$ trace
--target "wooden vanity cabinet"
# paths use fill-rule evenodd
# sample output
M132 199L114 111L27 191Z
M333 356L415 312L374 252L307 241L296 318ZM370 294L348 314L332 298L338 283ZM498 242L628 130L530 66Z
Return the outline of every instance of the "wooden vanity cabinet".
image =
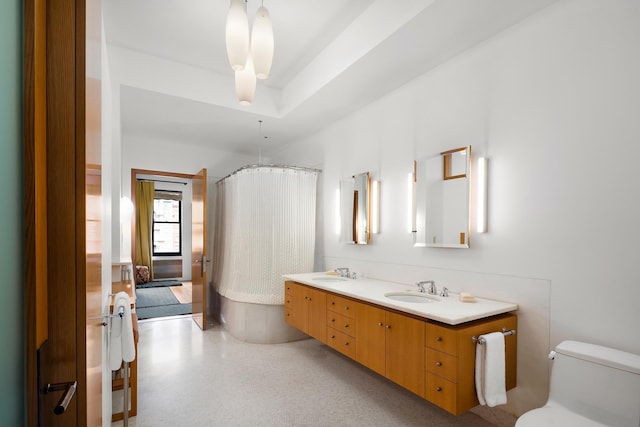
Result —
M355 360L418 395L425 398L424 352L425 321L363 303L356 303L356 335L357 343Z
M426 399L455 415L465 412L479 404L476 394L475 383L475 364L476 344L472 341L472 337L493 332L500 331L504 328L508 330L517 330L517 317L512 314L505 314L466 323L461 325L453 326L427 320L425 337L426 347L425 369L426 375ZM516 387L516 367L517 337L513 335L505 336L506 390Z
M326 292L290 281L285 281L285 321L292 326L320 341L326 344Z
M475 387L475 364L476 344L472 341L472 337L504 330L517 330L517 317L512 314L502 314L454 326L422 318L354 299L345 297L291 281L285 281L285 316L288 323L381 375L451 413L457 415L467 411L478 404ZM517 336L511 335L505 337L506 386L508 390L516 386L516 370Z

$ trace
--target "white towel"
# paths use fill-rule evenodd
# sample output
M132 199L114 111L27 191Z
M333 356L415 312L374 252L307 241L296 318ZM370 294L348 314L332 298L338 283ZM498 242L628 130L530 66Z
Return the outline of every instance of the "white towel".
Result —
M507 403L505 380L505 343L504 334L501 331L479 336L485 340L484 344L476 343L476 357L475 380L477 395L480 404L492 407Z
M124 292L120 292L115 296L114 303L114 309L109 337L109 361L111 370L118 370L123 362L132 362L135 358L135 350L131 312L129 296ZM121 317L118 315L121 306L124 310L124 315Z

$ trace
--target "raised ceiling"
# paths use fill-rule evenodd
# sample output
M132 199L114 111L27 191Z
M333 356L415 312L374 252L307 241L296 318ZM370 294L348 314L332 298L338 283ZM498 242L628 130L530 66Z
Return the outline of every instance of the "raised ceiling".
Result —
M273 21L275 42L274 62L269 80L259 80L254 105L241 108L235 99L232 72L227 61L224 39L228 0L111 0L103 3L105 34L112 78L120 87L119 105L123 138L126 144L127 136L139 136L201 145L244 154L255 154L259 146L268 152L317 131L525 18L558 0L322 0L248 0L249 22L261 2L269 9ZM257 120L263 120L261 132Z

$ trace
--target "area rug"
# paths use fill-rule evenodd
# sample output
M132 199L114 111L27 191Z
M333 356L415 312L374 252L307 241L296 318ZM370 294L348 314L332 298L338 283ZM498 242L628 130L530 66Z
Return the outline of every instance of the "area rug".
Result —
M177 304L157 306L146 307L135 309L139 320L162 317L182 315L192 314L192 304L188 303L186 304Z
M186 304L181 304L169 287L159 287L157 288L136 289L136 312L139 320L162 317L190 314L192 313L192 306L190 303Z
M136 289L140 289L160 287L182 286L183 284L180 282L176 280L155 280L157 281L152 281L144 283L136 284Z

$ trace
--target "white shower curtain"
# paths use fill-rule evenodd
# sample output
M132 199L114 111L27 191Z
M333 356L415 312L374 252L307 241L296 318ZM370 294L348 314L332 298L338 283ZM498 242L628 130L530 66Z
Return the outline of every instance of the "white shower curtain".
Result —
M218 182L217 189L214 265L214 283L220 295L235 301L273 305L284 304L283 274L307 272L312 271L314 263L316 198L317 172L283 167L258 166L245 168Z

